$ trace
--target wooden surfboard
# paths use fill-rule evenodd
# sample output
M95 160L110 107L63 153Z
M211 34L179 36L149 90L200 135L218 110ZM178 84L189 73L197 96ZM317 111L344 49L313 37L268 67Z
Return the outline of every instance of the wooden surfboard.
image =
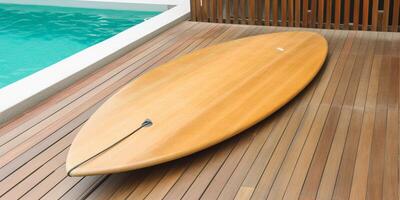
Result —
M309 32L283 32L256 36L232 41L202 49L169 62L150 71L128 84L104 103L90 118L77 135L70 148L65 166L71 176L77 176L116 173L150 166L173 160L199 151L223 141L241 132L267 117L286 104L311 82L322 66L327 54L327 42L320 34ZM144 123L147 118L152 121L148 124Z

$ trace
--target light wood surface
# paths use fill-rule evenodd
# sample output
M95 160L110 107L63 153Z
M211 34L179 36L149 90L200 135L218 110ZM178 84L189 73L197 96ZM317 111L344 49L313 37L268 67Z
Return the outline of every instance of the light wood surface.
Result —
M327 54L327 42L320 34L309 32L288 32L262 35L229 42L206 48L176 59L145 74L122 89L101 106L82 128L74 140L68 154L66 165L68 171L72 170L71 175L76 176L116 173L150 166L176 159L196 152L216 144L239 133L268 116L287 103L309 83L321 68ZM139 127L145 119L151 119L153 126L145 127L115 146L85 163L80 164L123 138Z

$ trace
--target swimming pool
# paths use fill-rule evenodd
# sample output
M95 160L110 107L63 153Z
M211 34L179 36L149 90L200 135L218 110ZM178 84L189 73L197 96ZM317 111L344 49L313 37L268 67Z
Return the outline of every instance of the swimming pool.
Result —
M51 65L82 50L117 34L160 13L160 12L112 10L42 6L24 5L0 4L0 88L1 88Z

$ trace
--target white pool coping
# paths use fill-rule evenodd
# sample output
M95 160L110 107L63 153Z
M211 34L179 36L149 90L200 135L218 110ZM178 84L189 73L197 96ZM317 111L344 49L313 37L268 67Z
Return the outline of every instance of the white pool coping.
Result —
M168 10L144 22L130 28L106 40L77 53L63 60L20 80L0 89L0 124L5 122L20 114L45 99L72 84L76 81L124 54L165 30L189 18L190 6L189 0L0 0L0 3L10 3L61 6L93 8L126 9L142 10L161 9L163 8Z

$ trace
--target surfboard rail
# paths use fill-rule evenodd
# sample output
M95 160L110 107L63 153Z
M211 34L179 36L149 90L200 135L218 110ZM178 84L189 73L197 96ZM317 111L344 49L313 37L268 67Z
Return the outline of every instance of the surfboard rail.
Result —
M114 173L137 169L158 164L186 156L214 145L239 133L267 117L286 104L310 83L322 67L328 51L327 42L320 34L312 32L283 32L249 37L220 44L202 49L176 59L152 70L132 81L103 104L81 129L72 144L67 157L66 167L71 176L92 175ZM145 119L151 119L153 125L129 135L141 125Z

